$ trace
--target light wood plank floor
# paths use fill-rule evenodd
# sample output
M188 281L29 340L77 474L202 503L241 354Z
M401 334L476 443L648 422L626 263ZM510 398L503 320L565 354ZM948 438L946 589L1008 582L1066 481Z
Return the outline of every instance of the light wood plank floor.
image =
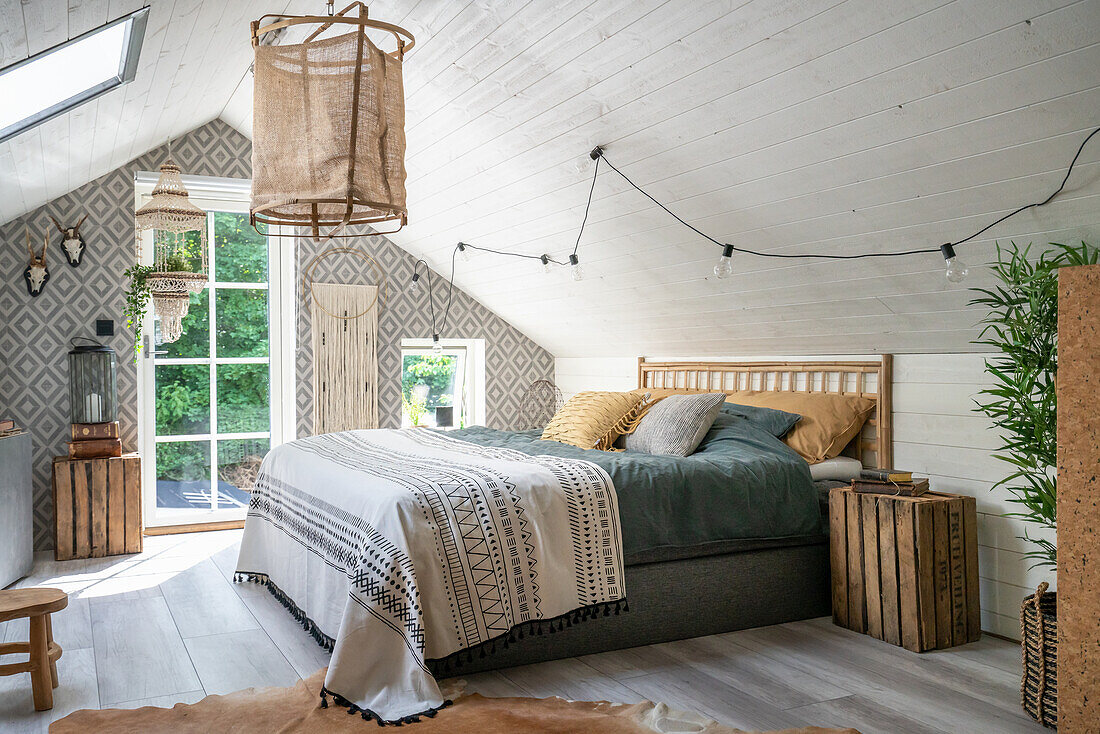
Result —
M747 730L782 728L809 724L854 727L865 733L1044 732L1019 707L1019 646L989 637L964 647L918 655L833 626L828 618L820 619L531 665L467 677L468 688L490 696L559 696L575 699L633 702L645 699L662 701L673 707L698 711ZM69 607L54 617L55 638L64 647L53 711L34 713L28 674L0 678L0 730L7 732L46 732L49 722L80 708L166 706L253 686L288 685L326 665L328 656L265 590L252 584L231 583L241 531L148 537L141 555L58 563L48 554L38 554L33 574L17 586L57 586L71 593ZM26 621L0 623L0 642L27 638Z

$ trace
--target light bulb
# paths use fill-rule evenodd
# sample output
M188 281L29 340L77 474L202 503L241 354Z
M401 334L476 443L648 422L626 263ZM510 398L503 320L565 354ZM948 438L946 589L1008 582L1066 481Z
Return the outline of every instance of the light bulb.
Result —
M420 276L416 273L414 273L410 282L408 290L411 296L419 296L421 291L421 287L419 283Z
M571 276L574 281L581 281L583 278L583 271L576 254L571 254L569 257L569 262L571 266Z
M470 258L469 251L466 244L459 242L458 245L459 256L464 262L468 262Z
M733 272L732 261L732 257L734 250L734 246L726 244L723 253L718 262L713 269L714 274L717 278L722 279L729 277Z
M542 268L544 273L548 274L552 272L551 264L549 259L547 255L543 254L539 258L542 264Z
M946 277L951 282L958 283L963 281L968 274L969 270L968 266L961 262L956 258L952 258L947 261Z
M941 251L945 259L946 267L945 275L948 281L955 283L961 282L965 279L969 272L968 266L957 258L954 248L951 244L945 244L941 246Z
M443 350L438 334L433 334L433 340L432 351L435 353L441 353Z

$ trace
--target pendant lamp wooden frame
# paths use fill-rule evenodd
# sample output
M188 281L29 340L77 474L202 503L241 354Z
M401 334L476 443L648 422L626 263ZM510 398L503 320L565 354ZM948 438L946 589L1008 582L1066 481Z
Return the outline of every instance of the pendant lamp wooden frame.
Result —
M323 239L343 239L360 236L345 232L348 225L396 222L396 229L376 232L380 234L394 234L407 224L407 211L394 209L390 203L358 200L350 196L343 199L327 198L291 201L257 208L250 211L250 223L257 232L266 236L297 237L298 232L284 233L259 230L259 224L292 227L308 227L314 240L322 240L321 227L333 228ZM383 53L399 62L403 60L404 53L415 46L415 38L409 31L399 26L369 18L367 5L357 0L333 15L298 15L266 14L250 24L252 46L258 47L263 34L299 25L315 24L319 26L302 41L307 44L337 23L357 27L360 56L366 39L366 29L377 29L391 34L397 42L396 50ZM352 135L348 179L354 178L356 135L358 128L358 104L353 107L351 125ZM269 210L288 203L307 203L312 205L310 215L284 214ZM341 204L345 204L341 220L329 219L318 212L318 204ZM354 80L354 95L358 99L362 69L357 65ZM383 214L356 213L357 207L367 207ZM348 15L352 11L358 9L358 15ZM266 19L277 19L272 22L263 24Z

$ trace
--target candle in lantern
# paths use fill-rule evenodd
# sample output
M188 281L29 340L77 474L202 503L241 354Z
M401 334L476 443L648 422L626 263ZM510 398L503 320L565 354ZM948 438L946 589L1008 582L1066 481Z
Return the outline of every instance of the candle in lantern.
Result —
M93 392L87 395L85 399L84 413L89 423L96 423L103 422L103 403L101 395Z

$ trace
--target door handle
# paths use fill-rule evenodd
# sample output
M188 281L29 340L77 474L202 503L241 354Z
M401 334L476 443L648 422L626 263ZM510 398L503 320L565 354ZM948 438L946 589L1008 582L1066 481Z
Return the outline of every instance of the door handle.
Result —
M147 359L153 356L160 355L164 355L169 352L166 350L155 350L151 349L151 340L149 335L145 335L143 338L143 347L144 357Z

